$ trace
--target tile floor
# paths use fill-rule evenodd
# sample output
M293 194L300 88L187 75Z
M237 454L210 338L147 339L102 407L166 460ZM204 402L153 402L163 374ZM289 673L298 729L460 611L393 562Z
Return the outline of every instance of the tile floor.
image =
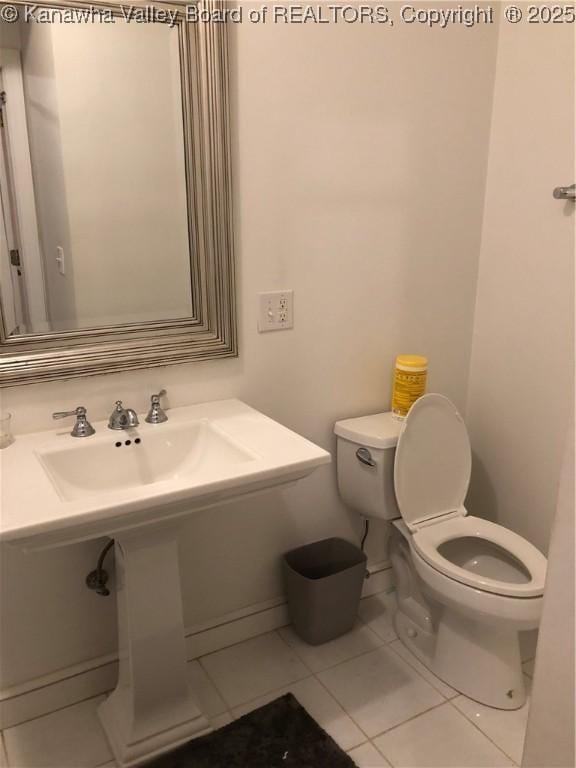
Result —
M359 622L350 634L319 647L306 646L289 628L282 628L216 652L189 663L188 672L200 699L199 704L216 728L290 690L317 721L349 753L359 768L493 768L520 765L528 706L513 712L498 711L478 704L457 693L415 660L397 639L392 623L394 595L382 594L362 600ZM0 768L111 768L115 765L95 712L102 695L5 730L0 741ZM525 663L527 685L531 682L533 663Z

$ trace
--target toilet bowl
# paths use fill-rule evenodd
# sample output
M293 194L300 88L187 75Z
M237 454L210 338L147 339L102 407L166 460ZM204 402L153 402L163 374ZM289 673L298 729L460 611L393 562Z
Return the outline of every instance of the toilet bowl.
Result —
M500 525L468 514L464 502L470 481L471 451L467 430L460 414L448 398L435 393L418 399L403 422L388 413L340 421L334 426L338 441L338 484L342 498L365 517L394 521L390 543L390 557L396 582L397 610L394 622L400 639L413 654L435 674L458 691L482 703L504 709L518 709L525 700L518 632L538 627L541 615L547 560L529 541Z

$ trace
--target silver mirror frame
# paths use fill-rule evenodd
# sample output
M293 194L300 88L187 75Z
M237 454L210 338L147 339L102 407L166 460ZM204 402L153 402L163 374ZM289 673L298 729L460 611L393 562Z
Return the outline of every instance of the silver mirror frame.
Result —
M192 300L195 316L191 318L157 322L137 323L90 329L7 337L4 320L0 313L0 387L102 374L237 355L237 349L230 157L227 24L217 22L187 23L182 5L157 3L158 9L177 11L181 70L192 283ZM120 16L121 2L85 2L81 0L36 0L32 5L59 8L102 7ZM215 20L226 0L203 0L202 7L211 10ZM151 7L147 2L131 2L133 6Z

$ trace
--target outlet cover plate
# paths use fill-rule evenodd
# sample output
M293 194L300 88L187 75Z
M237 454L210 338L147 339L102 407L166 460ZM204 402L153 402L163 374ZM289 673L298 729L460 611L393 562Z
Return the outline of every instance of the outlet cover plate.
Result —
M284 330L292 328L294 323L293 312L293 290L281 290L269 292L259 293L259 300L258 331L263 332L278 330Z

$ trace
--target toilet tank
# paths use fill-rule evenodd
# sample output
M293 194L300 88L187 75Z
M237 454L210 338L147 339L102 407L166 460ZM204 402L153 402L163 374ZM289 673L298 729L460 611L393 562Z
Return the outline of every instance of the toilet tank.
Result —
M397 442L403 422L388 412L362 417L338 421L335 425L334 430L337 437L337 471L339 491L345 503L366 517L390 520L400 517L394 490L394 459Z

